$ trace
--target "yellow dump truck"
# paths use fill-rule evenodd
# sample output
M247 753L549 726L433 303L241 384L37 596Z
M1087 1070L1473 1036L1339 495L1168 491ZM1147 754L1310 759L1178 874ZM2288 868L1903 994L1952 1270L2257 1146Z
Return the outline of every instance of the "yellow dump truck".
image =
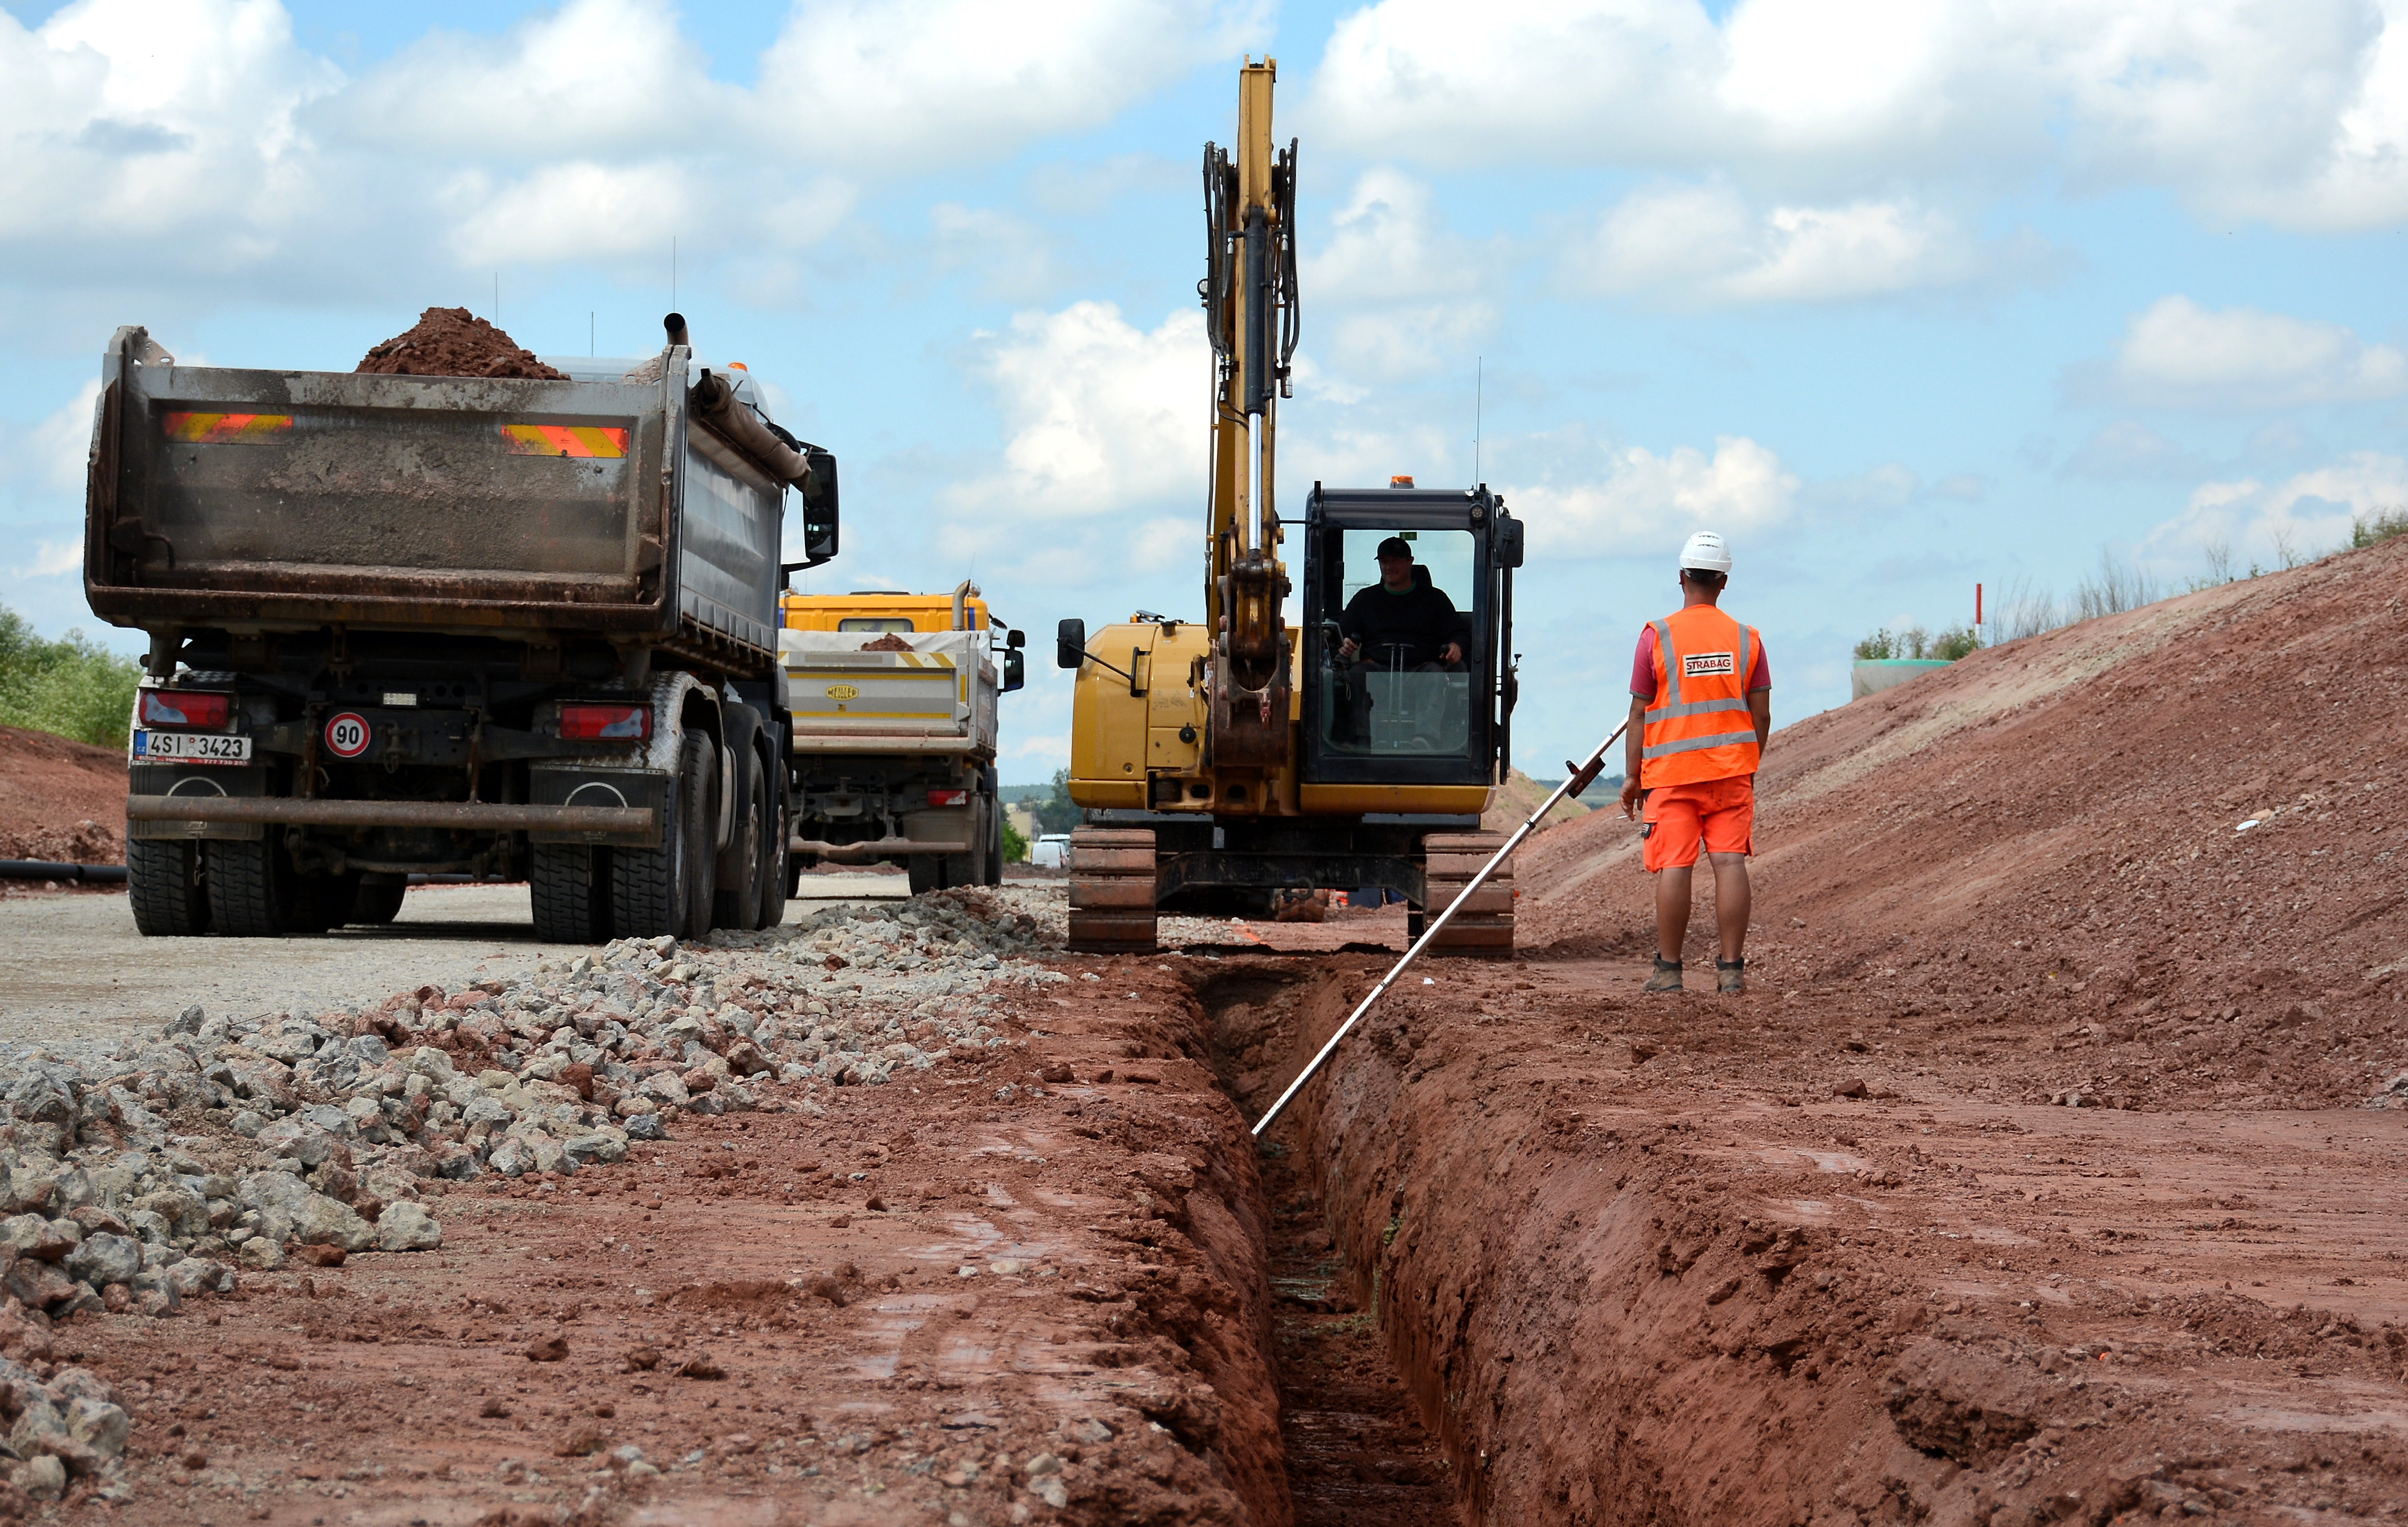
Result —
M872 590L839 595L784 594L779 644L791 704L794 832L789 897L804 869L817 863L901 863L914 892L1001 882L1003 811L996 770L999 696L1025 684L1024 634L997 623L975 587L966 582L946 595Z

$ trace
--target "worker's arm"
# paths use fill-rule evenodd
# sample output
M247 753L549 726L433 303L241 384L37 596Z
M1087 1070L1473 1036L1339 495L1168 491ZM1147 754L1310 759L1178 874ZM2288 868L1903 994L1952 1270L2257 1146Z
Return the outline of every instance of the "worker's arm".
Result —
M1771 727L1770 709L1770 688L1749 692L1745 697L1759 747L1759 758L1768 741Z
M1625 775L1620 800L1627 819L1635 819L1642 792L1641 786L1643 721L1648 697L1632 695L1625 735Z

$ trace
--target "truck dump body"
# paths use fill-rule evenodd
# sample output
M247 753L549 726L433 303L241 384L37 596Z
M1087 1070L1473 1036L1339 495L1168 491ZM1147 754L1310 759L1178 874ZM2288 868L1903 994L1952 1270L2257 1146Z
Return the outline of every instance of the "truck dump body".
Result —
M765 671L772 662L782 485L689 414L680 363L665 383L494 379L220 369L139 363L122 346L108 361L96 422L86 554L87 590L95 613L122 625L237 625L259 630L352 627L680 636L721 649L733 670Z
M768 925L781 916L791 812L789 728L777 644L785 487L803 491L806 567L836 553L835 459L787 435L755 407L752 378L691 369L682 317L671 314L656 362L586 362L562 378L466 378L180 367L139 328L121 329L104 358L87 492L86 592L95 613L152 635L129 748L129 885L137 924L148 935L261 936L393 917L408 873L435 872L527 878L539 935L574 943Z
M988 636L982 631L895 634L871 638L855 632L821 632L788 629L780 634L798 753L865 751L934 751L971 753L991 762L996 745L996 676L987 655ZM863 650L866 643L887 640L909 645L910 650Z

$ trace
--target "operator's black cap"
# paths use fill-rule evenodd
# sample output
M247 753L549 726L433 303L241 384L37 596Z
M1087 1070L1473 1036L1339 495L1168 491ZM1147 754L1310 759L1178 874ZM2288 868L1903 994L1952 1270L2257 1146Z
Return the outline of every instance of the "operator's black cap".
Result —
M1410 544L1400 536L1391 536L1380 542L1375 554L1376 559L1383 559L1393 556L1402 557L1409 561L1412 561L1412 549Z

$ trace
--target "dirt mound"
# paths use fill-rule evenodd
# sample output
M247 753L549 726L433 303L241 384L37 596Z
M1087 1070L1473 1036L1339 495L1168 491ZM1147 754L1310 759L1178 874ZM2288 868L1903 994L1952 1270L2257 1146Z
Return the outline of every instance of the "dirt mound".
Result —
M909 641L897 635L889 633L863 644L859 650L866 652L908 652L912 649Z
M120 753L36 731L0 726L0 858L116 864L123 860L122 831L127 779L125 760Z
M1511 771L1483 820L1483 831L1510 833L1544 801L1554 787L1543 785L1517 768ZM1594 807L1594 803L1605 798L1602 786L1593 786L1585 799L1567 798L1557 804L1541 825L1541 829L1586 816Z
M2032 1036L2012 1055L1953 1041L1929 1059L1971 1064L2001 1097L2067 1096L2134 1106L2286 1107L2362 1102L2400 1071L2408 899L2395 858L2408 825L2398 788L2408 734L2407 537L2281 574L2227 585L1981 652L1903 686L1791 725L1773 736L1760 781L1752 980L1802 1008L1894 1033L2008 1023ZM1652 942L1653 915L1635 828L1603 809L1539 837L1519 857L1524 947L1636 950ZM1712 922L1701 896L1687 957L1708 959Z
M530 379L566 379L566 375L540 362L499 329L464 308L429 307L413 328L372 348L356 369L360 373L442 377L506 378Z

